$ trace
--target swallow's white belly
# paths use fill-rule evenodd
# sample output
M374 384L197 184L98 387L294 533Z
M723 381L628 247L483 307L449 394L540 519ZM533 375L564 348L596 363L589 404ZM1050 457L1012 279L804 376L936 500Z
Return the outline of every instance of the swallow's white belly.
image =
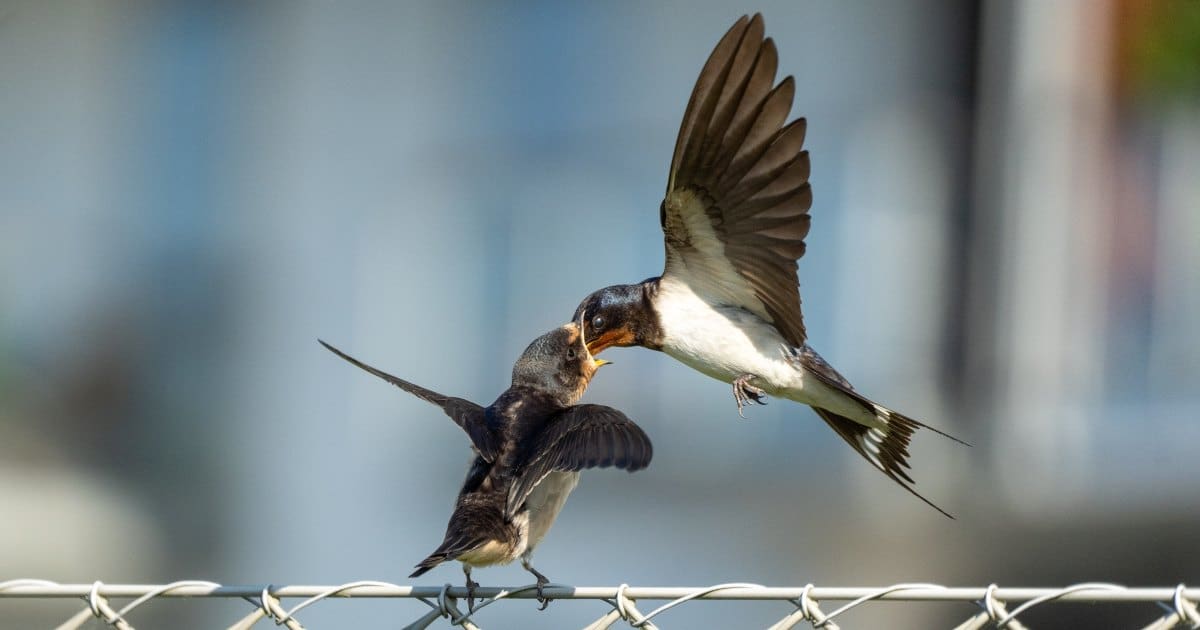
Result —
M860 405L841 392L827 386L815 377L807 376L803 369L787 359L783 351L786 342L772 323L743 308L711 304L680 282L666 282L664 278L654 305L658 312L664 336L663 352L700 372L727 383L745 374L757 377L749 383L761 388L771 395L826 409L868 425L874 425L875 421Z
M803 373L786 360L781 351L784 340L773 325L747 310L737 307L714 306L680 283L664 281L653 304L658 312L664 335L663 351L674 358L709 376L728 383L746 373L759 377L752 383L777 396L787 390L803 388Z
M526 548L530 553L545 535L553 523L568 497L576 486L580 476L580 472L552 472L533 489L525 501L529 516L528 537Z

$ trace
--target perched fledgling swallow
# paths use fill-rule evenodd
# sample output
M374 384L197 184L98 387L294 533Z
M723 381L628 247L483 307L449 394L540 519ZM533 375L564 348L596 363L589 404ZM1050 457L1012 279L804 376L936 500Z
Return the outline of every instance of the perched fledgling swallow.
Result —
M590 315L584 327L590 351L596 354L611 346L641 346L663 352L705 374L731 384L739 414L749 401L761 403L767 394L807 404L864 458L894 481L943 514L952 516L916 492L906 471L910 438L919 427L959 440L863 397L807 344L798 291L797 260L804 254L812 201L809 154L802 147L806 126L803 117L786 124L796 86L791 75L774 85L778 56L772 39L765 37L762 16L740 18L718 43L702 69L684 113L659 214L665 240L666 260L663 274L637 284L608 286L582 300L574 316Z
M418 577L447 559L461 561L469 593L479 585L471 580L471 568L509 563L519 557L523 567L536 577L539 600L546 606L543 588L549 580L530 565L532 553L549 529L577 482L582 469L615 467L633 472L649 466L653 446L644 431L618 410L603 405L577 404L594 374L606 361L595 359L588 350L578 324L571 323L543 335L532 342L513 366L511 386L486 408L466 400L442 395L398 378L363 363L322 341L325 347L347 361L438 407L468 434L476 455L461 489L442 544L418 565L410 577ZM468 596L469 605L473 610L473 596Z

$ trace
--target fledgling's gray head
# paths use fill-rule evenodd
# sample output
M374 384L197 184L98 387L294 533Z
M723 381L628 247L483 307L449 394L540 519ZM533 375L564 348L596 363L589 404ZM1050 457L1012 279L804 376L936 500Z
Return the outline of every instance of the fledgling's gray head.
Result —
M583 394L597 369L608 362L594 358L588 350L577 323L570 323L540 336L529 345L513 367L512 384L530 386L554 395L565 405L574 404Z

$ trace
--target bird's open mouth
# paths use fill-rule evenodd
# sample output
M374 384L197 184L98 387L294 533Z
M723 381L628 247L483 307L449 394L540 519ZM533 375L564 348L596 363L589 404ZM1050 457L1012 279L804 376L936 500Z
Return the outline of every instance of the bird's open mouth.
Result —
M587 341L587 347L590 353L595 355L612 346L628 346L635 345L635 338L632 332L626 328L621 328L604 331L594 338Z

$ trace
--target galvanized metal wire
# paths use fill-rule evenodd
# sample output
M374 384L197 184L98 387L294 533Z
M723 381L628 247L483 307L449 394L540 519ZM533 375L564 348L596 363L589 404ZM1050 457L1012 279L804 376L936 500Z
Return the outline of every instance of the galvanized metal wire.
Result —
M981 610L957 626L957 630L970 630L989 627L1017 630L1028 628L1017 618L1035 607L1061 602L1116 603L1155 605L1153 618L1142 630L1200 629L1200 587L1129 587L1105 583L1081 583L1060 588L988 587L949 587L936 584L898 584L885 587L771 587L743 582L700 587L637 587L624 584L614 587L576 587L550 584L543 592L551 600L602 600L612 607L604 615L585 626L583 630L605 630L622 621L631 628L658 629L653 620L674 608L694 600L744 600L784 602L792 609L768 630L785 630L806 622L813 628L839 629L834 619L853 609L877 601L974 602ZM463 612L459 602L468 595L464 586L405 586L379 581L359 581L333 586L224 585L210 581L187 580L161 585L127 584L63 584L41 579L0 580L0 600L17 599L74 598L87 605L56 628L72 630L95 618L119 630L134 630L129 614L153 601L175 598L239 598L251 605L246 615L230 624L230 630L247 630L267 618L273 625L299 630L304 628L296 614L328 598L406 598L420 601L431 609L405 627L413 630L426 628L439 620L469 630L482 629L475 617L484 609L505 599L536 599L536 585L506 588L480 587L474 591L480 601L470 612ZM646 615L636 607L638 601L666 601ZM822 612L819 602L846 602L831 612ZM117 610L111 600L132 600ZM283 600L301 600L290 608L284 608Z

